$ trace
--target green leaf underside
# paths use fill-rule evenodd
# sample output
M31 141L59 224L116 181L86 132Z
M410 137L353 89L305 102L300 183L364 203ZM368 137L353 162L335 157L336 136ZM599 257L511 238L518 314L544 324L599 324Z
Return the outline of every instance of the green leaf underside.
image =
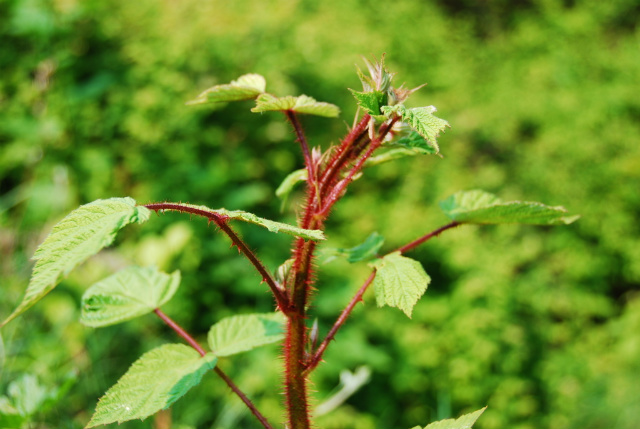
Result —
M29 308L54 288L71 270L91 256L97 253L103 248L109 246L113 241L117 232L127 224L136 222L141 223L149 218L149 210L144 207L137 207L134 199L126 197L98 200L80 207L73 211L54 226L52 232L38 248L35 253L33 258L36 262L25 296L19 305L14 311L0 326L7 323Z
M419 133L415 131L411 131L408 135L401 137L397 140L391 142L388 146L394 146L396 145L416 152L416 153L428 155L433 154L437 154L437 150L424 139Z
M328 249L324 252L329 255L330 259L329 260L336 256L345 257L349 263L353 263L370 259L376 256L378 251L384 243L384 238L376 232L372 232L364 242L352 248L347 249L339 248Z
M411 317L412 310L418 300L425 292L431 280L418 261L403 256L398 252L394 252L371 262L370 265L376 269L377 273L373 283L377 304L380 307L387 305L401 309L409 317Z
M124 269L90 287L84 294L82 298L82 307L81 322L87 326L100 327L116 324L151 312L169 301L177 290L180 283L180 275L179 271L169 274L160 272L154 267L142 267L132 266Z
M302 181L306 181L308 177L308 169L300 169L294 171L287 176L275 191L276 196L282 200L286 200L290 194L297 183Z
M471 429L477 420L480 416L486 409L486 407L471 413L462 416L457 419L447 419L431 423L432 424L427 425L424 429ZM422 429L420 426L417 426L412 429Z
M553 207L536 202L526 202L516 201L504 202L495 195L479 190L473 190L464 192L459 192L439 203L440 207L449 218L460 223L493 224L516 223L534 225L553 225L568 224L577 220L580 216L567 216L567 210L560 206Z
M387 104L388 100L387 94L381 91L373 90L365 92L360 92L350 89L349 90L352 94L356 100L358 105L371 115L381 115L381 107Z
M95 412L86 428L117 422L121 423L133 419L143 419L163 409L167 408L186 393L191 388L199 383L204 373L214 368L217 361L216 356L210 353L202 357L193 349L183 344L168 344L156 348L146 353L138 359L120 379L115 385L110 388L97 404Z
M332 104L324 102L318 102L313 98L305 95L301 95L297 97L292 96L278 97L266 93L260 95L256 101L256 107L250 110L254 112L279 111L291 111L303 114L308 114L325 117L337 117L341 110L336 106Z
M399 115L402 121L406 123L414 130L422 136L435 151L435 153L439 153L439 147L436 140L439 135L450 124L446 121L433 115L436 110L435 106L429 106L409 109L402 105L396 105L392 106L384 106L380 109L389 119L395 114Z
M208 213L220 217L225 217L240 220L258 225L266 228L270 231L275 233L282 232L290 235L297 236L310 240L317 241L326 239L322 230L316 230L304 229L288 224L277 222L262 218L250 213L238 210L233 211L227 210L223 208L214 210L202 205L180 204L180 206L192 208L202 211L204 216ZM180 210L178 208L169 210Z
M256 74L246 74L228 84L217 85L204 91L193 100L185 104L191 105L248 100L253 99L264 92L266 87L266 82L263 76Z
M208 336L208 344L216 356L227 356L232 355L253 349L260 346L281 341L283 338L285 316L281 313L267 313L263 314L253 314L233 316L222 319L211 327Z

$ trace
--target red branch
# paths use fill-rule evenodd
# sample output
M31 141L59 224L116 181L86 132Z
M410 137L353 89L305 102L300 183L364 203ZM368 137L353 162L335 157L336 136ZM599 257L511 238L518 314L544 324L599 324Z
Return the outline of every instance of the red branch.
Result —
M231 389L245 404L259 421L265 429L273 429L273 428L262 414L257 409L251 401L217 365L214 369L214 371ZM207 354L202 347L185 331L181 327L158 308L155 308L154 313L159 317L190 345L203 357Z
M167 210L176 211L193 214L204 217L216 223L219 228L229 236L233 243L240 251L253 265L262 277L269 287L274 295L278 305L283 312L288 311L288 299L285 294L271 274L257 257L244 242L227 223L228 217L222 216L212 211L187 205L175 203L153 203L144 205L148 209L153 210L157 212Z
M411 250L430 239L439 235L444 231L461 225L458 221L454 221L437 229L397 249L393 252L407 253L406 252Z
M344 323L357 303L362 301L362 297L374 279L377 272L374 270L369 277L361 287L356 294L343 311L323 341L317 349L311 359L307 363L305 371L305 375L313 370L319 363L328 345L334 338L337 332Z

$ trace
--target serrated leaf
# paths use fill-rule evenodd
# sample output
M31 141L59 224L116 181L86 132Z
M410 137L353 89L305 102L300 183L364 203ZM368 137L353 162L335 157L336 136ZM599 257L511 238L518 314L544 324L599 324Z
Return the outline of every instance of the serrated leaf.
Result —
M550 225L569 224L576 220L581 216L567 216L567 210L560 206L549 206L536 202L526 202L516 201L504 202L495 195L479 190L473 190L464 192L459 192L439 203L440 207L449 218L460 223L495 224L514 223L536 225Z
M411 132L404 136L403 136L396 140L392 141L389 145L392 146L396 145L413 151L419 154L423 154L427 155L432 154L437 154L437 150L431 145L427 142L425 138L415 131L411 131Z
M373 90L370 91L360 92L350 89L349 90L352 94L356 100L358 105L371 115L381 115L381 107L387 104L388 96L385 92Z
M341 110L336 106L332 104L324 102L318 102L313 98L305 95L301 95L297 97L292 96L278 97L266 93L260 95L256 101L256 107L250 110L254 112L279 111L292 111L303 114L308 114L325 117L337 117Z
M364 242L354 247L348 249L340 248L334 248L323 250L323 254L328 254L329 258L323 262L326 262L337 257L345 257L349 263L353 263L370 259L376 256L378 251L382 246L385 238L376 232L372 232Z
M423 429L471 429L477 420L480 416L486 409L485 407L472 413L467 414L462 416L457 419L447 419L431 423ZM421 429L420 425L412 429Z
M370 266L374 267L377 271L373 284L376 297L377 305L380 307L387 305L401 309L409 317L411 317L412 310L420 297L424 294L431 280L418 261L403 256L398 252L393 252L379 259L370 262Z
M87 326L100 327L116 324L148 313L168 302L176 292L180 283L180 274L178 270L170 275L159 271L154 267L142 267L132 266L121 270L105 279L98 282L89 288L82 297L82 311L80 321Z
M38 248L33 258L36 262L25 296L19 305L9 317L3 321L1 327L29 308L49 292L73 269L88 258L112 243L117 232L127 224L135 222L141 223L148 220L150 211L144 207L137 207L134 199L126 197L98 200L80 207L72 212L53 227L52 232Z
M364 164L364 167L370 167L402 158L416 156L420 153L413 150L402 147L397 147L384 152L379 155L373 156L367 159Z
M281 341L283 337L285 316L281 313L266 313L264 314L253 314L233 316L223 319L211 327L208 336L208 344L216 356L227 356L250 350L263 345Z
M200 205L180 204L181 206L193 208L201 211L203 216L210 214L240 220L258 225L266 228L270 231L275 233L282 232L290 235L297 236L307 239L317 241L326 239L322 230L313 230L300 228L292 225L273 221L259 217L251 213L238 210L233 211L227 210L223 208L219 209L211 209L205 206ZM178 208L166 210L180 210Z
M399 115L402 121L408 124L413 129L420 134L435 151L435 153L439 153L439 147L436 140L439 135L450 124L446 121L433 115L436 110L434 106L421 107L408 109L402 104L391 106L384 106L380 109L389 119L395 115Z
M200 382L203 374L214 368L217 361L215 355L209 353L202 358L193 348L180 344L168 344L156 348L146 353L136 361L114 386L112 386L100 400L87 428L116 422L120 423L134 419L143 419L169 407L189 390Z
M216 85L204 91L193 100L186 103L188 105L236 101L254 99L260 94L264 93L266 86L266 82L263 76L256 74L245 74L229 84Z

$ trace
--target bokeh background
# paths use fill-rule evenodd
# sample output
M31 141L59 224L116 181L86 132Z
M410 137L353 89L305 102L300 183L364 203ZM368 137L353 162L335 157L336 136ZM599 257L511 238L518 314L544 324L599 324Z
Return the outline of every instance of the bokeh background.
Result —
M279 95L306 94L343 107L341 119L303 118L312 144L325 147L341 138L356 109L348 88L360 88L354 66L362 57L386 52L389 68L410 87L429 82L409 101L410 106L435 105L452 126L439 141L444 157L420 157L370 168L334 211L325 246L352 247L376 230L385 237L388 251L447 222L436 203L461 189L484 189L500 196L564 206L583 217L570 226L548 228L518 226L466 227L451 231L413 252L433 279L409 321L398 309L377 308L370 293L353 314L312 379L318 405L336 391L341 370L369 367L371 380L336 410L318 418L318 428L407 428L489 406L477 425L479 429L637 428L640 417L640 76L640 4L635 0L441 0L374 2L351 0L296 1L128 0L1 0L0 11L0 319L22 298L33 264L28 260L53 224L78 205L110 196L131 196L140 202L172 200L250 211L266 218L294 222L298 193L282 213L273 192L285 176L302 165L293 136L278 114L251 115L249 102L213 109L184 106L203 89L252 71L266 76L269 91ZM79 298L89 284L132 262L183 272L182 288L164 310L203 340L210 324L230 314L272 310L272 300L250 266L204 221L168 214L123 231L114 247L91 259L30 311L3 329L4 353L0 360L0 412L4 427L81 428L87 422L98 398L142 352L177 338L152 316L97 331L78 324ZM211 375L170 410L143 422L125 422L123 428L257 428L257 423L219 379ZM282 423L278 346L271 346L220 363L274 423ZM366 276L367 266L337 261L320 265L318 290L313 309L323 335ZM290 240L257 228L241 227L244 235L272 270L287 258ZM7 412L19 407L25 419Z

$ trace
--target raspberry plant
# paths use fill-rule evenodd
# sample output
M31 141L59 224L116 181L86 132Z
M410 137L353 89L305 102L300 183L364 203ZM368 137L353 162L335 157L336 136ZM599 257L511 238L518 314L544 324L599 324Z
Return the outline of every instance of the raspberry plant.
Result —
M451 222L390 251L380 252L384 239L375 233L358 247L333 251L335 257L345 257L351 262L368 262L372 272L344 308L324 338L320 340L317 325L311 326L310 306L316 281L315 262L319 242L325 239L325 223L334 207L344 196L350 184L364 175L365 168L402 157L440 153L436 138L450 124L434 115L436 108L432 106L409 108L404 105L410 95L421 87L410 89L393 86L393 74L386 69L383 56L380 61L366 62L368 75L357 69L363 87L361 91L350 90L359 106L353 125L339 143L323 151L320 147L311 148L300 120L301 115L338 117L339 107L305 95L278 97L266 92L265 78L257 74L247 74L228 84L211 87L187 104L196 105L248 100L256 100L252 112L281 112L292 127L304 159L304 167L290 174L275 193L284 200L298 182L304 182L306 187L305 201L300 209L297 225L284 224L239 210L213 209L200 205L166 202L139 204L129 197L98 200L80 207L59 222L33 256L36 262L24 299L2 325L14 319L48 293L75 267L113 242L116 233L126 225L149 221L151 212L174 211L205 218L216 225L257 271L273 296L275 311L267 314L246 314L224 318L212 326L207 337L208 351L159 308L173 297L180 284L180 272L164 273L153 267L130 266L89 287L82 299L81 323L93 327L107 326L154 312L188 344L167 344L144 353L100 400L87 427L147 417L170 406L212 370L236 393L264 428L274 428L245 394L217 365L218 360L270 343L283 342L284 375L282 388L288 429L307 429L312 427L312 411L309 406L308 376L322 362L325 351L367 290L373 286L377 305L396 307L410 317L414 306L427 289L430 279L421 264L405 255L444 231L466 224L490 224L513 223L546 225L567 224L575 220L563 207L552 207L535 202L503 201L483 191L460 192L441 202L440 206ZM249 222L275 232L294 236L291 255L273 275L233 228L233 222ZM431 423L426 428L454 429L471 427L484 409L455 419Z

